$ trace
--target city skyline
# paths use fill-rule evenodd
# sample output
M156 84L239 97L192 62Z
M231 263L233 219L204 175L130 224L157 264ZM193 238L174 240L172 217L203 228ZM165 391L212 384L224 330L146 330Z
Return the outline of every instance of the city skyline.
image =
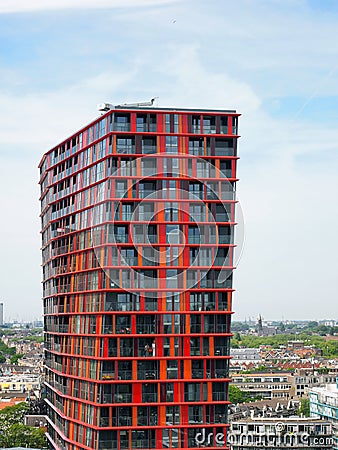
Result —
M240 264L234 275L237 291L234 299L235 321L261 313L272 320L284 317L312 319L335 317L335 267L337 212L335 194L338 188L336 179L338 130L336 125L338 85L336 61L338 55L337 24L337 3L330 1L223 2L215 0L211 6L201 1L88 1L48 2L48 11L43 1L4 3L0 6L1 33L3 49L0 69L3 80L0 101L3 113L0 151L1 203L6 214L0 226L3 238L0 293L5 309L5 318L19 315L28 320L42 314L40 257L38 172L36 168L41 154L82 125L98 117L95 104L105 101L115 104L147 100L156 96L159 107L183 106L239 110L243 115L240 122L241 133L238 195L244 212L246 241ZM321 216L327 220L320 227Z

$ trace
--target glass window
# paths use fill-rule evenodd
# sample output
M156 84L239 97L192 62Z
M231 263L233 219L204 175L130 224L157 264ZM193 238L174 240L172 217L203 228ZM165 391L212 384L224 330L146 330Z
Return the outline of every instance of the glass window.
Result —
M178 137L176 136L166 136L166 152L169 153L174 153L174 154L178 153Z

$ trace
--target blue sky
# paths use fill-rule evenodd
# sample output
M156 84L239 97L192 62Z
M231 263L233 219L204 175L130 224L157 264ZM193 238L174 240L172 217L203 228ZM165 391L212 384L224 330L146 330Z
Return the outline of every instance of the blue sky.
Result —
M48 0L0 0L0 103L2 114L0 133L0 197L3 213L0 229L3 240L1 251L0 301L5 301L5 317L30 319L41 315L39 211L37 163L46 150L97 116L96 105L104 101L115 103L142 101L158 96L157 106L235 109L242 113L240 124L240 155L238 192L245 220L246 243L235 277L235 318L257 317L260 312L266 319L337 317L337 292L336 257L338 250L337 230L338 156L338 2L326 0L209 0Z

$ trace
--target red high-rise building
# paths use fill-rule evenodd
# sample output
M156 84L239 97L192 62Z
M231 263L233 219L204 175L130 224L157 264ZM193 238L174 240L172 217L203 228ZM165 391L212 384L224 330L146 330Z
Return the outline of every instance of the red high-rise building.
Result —
M227 429L227 399L231 305L232 301L233 238L238 129L238 114L234 111L175 109L125 105L111 108L94 121L46 153L40 164L42 234L46 401L48 406L48 437L51 449L158 449L167 448L226 447L221 440Z

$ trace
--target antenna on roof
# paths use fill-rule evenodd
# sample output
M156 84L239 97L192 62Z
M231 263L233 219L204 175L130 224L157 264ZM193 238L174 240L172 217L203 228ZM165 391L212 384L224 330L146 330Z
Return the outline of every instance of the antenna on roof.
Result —
M127 103L117 105L113 105L109 103L99 103L97 107L98 111L103 112L101 113L120 107L152 107L155 101L158 97L153 97L150 101L134 103L127 104Z

